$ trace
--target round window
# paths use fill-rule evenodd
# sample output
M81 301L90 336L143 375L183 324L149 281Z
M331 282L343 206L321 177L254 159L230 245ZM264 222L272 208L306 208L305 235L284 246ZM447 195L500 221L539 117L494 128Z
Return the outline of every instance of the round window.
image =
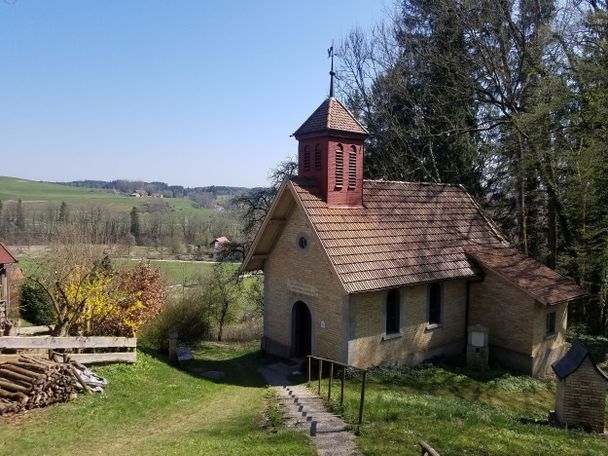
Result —
M303 250L307 248L308 242L305 236L300 236L298 240L298 244L299 248Z

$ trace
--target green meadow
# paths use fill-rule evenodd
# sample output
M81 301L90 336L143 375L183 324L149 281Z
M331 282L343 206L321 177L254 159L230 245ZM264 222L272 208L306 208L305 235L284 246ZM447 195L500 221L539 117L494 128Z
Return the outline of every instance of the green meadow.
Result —
M64 201L69 205L81 206L98 204L117 211L128 211L134 206L141 206L151 201L158 201L157 198L147 197L135 198L126 195L98 189L91 189L64 185L46 182L28 180L19 178L0 176L0 201L16 201L20 199L26 204L45 203L60 203ZM167 204L175 211L188 214L193 213L208 214L213 213L213 209L196 208L191 200L180 198L166 198L161 200Z

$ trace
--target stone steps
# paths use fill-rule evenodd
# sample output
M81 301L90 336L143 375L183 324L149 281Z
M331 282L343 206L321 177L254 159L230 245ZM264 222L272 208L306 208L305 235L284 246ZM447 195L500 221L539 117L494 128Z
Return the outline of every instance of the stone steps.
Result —
M305 386L298 385L294 386L289 385L285 369L281 370L281 364L263 368L261 372L277 393L278 402L284 416L286 426L301 430L309 434L312 442L316 447L319 456L358 456L362 455L355 442L355 438L351 431L351 427L344 422L341 418L328 410L324 401L316 394Z

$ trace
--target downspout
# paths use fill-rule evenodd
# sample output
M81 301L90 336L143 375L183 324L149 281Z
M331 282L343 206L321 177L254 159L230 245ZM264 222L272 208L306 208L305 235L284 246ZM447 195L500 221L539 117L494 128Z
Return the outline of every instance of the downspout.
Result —
M466 284L465 312L464 337L464 353L466 353L468 344L468 329L469 325L470 305L470 288L471 284L475 283L479 283L483 281L485 277L485 273L482 271L478 277L474 279L467 279Z

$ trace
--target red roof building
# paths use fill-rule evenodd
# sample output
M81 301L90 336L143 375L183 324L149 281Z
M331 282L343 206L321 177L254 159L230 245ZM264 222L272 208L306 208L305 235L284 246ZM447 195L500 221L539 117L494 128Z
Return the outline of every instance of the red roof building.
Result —
M5 245L0 242L0 336L4 334L5 325L8 319L8 315L10 307L10 296L8 279L7 266L17 262L16 258L12 255Z

